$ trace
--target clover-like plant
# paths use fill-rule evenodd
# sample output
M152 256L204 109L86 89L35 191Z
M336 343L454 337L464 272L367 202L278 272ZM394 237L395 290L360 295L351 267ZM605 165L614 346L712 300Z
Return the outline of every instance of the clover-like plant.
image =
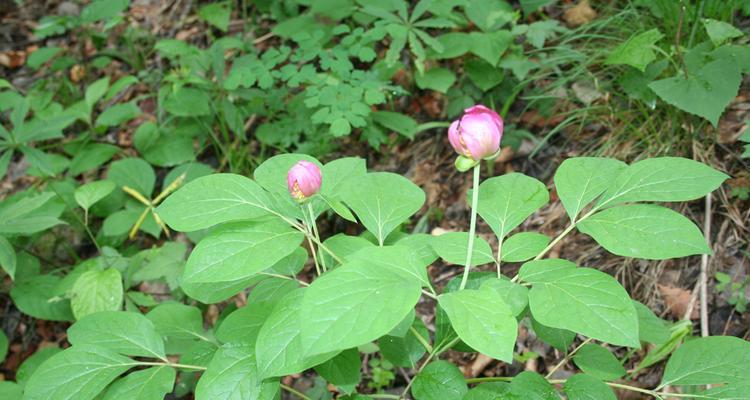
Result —
M688 320L671 325L631 298L617 279L596 269L545 255L576 228L616 255L655 260L711 253L699 228L684 216L658 203L688 201L707 195L728 177L724 174L690 159L669 157L640 160L629 165L615 159L588 157L566 159L554 175L555 188L571 224L554 238L536 232L515 232L525 219L549 202L549 191L543 182L516 172L480 180L480 162L498 152L503 121L493 110L475 105L449 129L449 140L460 155L456 165L462 170L473 169L470 231L440 235L410 234L399 228L424 206L425 193L405 177L391 172L368 172L362 158L341 158L325 164L303 154L284 154L269 159L257 168L253 178L221 172L192 180L167 197L155 210L166 224L196 240L178 286L192 300L210 305L236 298L241 307L229 310L207 329L196 306L168 303L156 306L145 316L135 312L103 312L82 317L67 333L72 346L43 362L25 386L25 399L69 399L118 398L135 386L159 399L172 390L177 372L188 383L199 370L195 399L277 399L281 390L300 392L283 384L282 377L313 369L346 399L388 398L443 399L558 399L562 390L569 399L615 399L612 388L635 391L659 399L688 397L712 399L739 398L750 390L750 343L734 337L710 337L685 341L691 331ZM518 325L525 325L537 338L566 354L557 365L547 367L547 376L527 371L513 377L464 378L457 366L438 358L447 350L478 352L508 364L531 353L517 354ZM356 394L382 385L361 385L362 353L376 353L389 366L413 368L416 374L402 394ZM315 221L330 211L365 228L358 237L341 233L322 238ZM669 357L662 380L654 389L630 386L624 378ZM465 268L443 287L436 287L426 269L439 259ZM498 238L497 252L475 232L477 215L483 219ZM435 324L426 325L414 310L420 301L435 307ZM642 353L629 375L616 355ZM570 361L581 371L564 380L552 375ZM315 264L314 278L300 272L308 260L308 248ZM520 269L501 268L503 263L520 263ZM371 376L371 383L383 381L383 377ZM519 270L514 277L501 272Z

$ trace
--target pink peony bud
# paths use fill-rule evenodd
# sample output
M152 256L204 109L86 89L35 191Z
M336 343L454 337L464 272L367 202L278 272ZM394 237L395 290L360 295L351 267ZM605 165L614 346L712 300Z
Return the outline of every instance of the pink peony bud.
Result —
M448 137L451 144L457 153L465 157L478 161L494 154L499 150L500 143L503 132L503 122L500 116L492 110L482 105L476 105L472 107L464 110L464 114L461 119L452 123L449 128Z
M294 199L301 202L318 192L321 186L322 180L321 170L316 164L306 161L299 161L288 171L287 180L288 188L289 192Z

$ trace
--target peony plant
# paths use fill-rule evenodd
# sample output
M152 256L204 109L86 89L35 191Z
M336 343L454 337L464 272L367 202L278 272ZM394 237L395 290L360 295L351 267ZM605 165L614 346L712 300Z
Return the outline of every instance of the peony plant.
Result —
M257 167L253 178L223 172L192 180L165 199L155 211L175 231L186 232L196 241L178 285L189 301L157 305L145 316L137 312L106 312L89 315L76 322L68 332L71 347L45 360L27 382L26 400L93 399L139 387L158 399L169 393L178 373L181 381L197 380L195 399L278 399L282 390L304 399L309 397L284 384L283 377L313 370L344 399L560 399L615 399L614 388L656 398L742 399L750 390L750 343L734 337L690 338L690 324L664 322L644 305L634 301L616 279L594 268L546 256L562 239L575 230L590 236L606 250L618 256L657 260L711 253L710 247L694 222L661 203L695 200L718 188L728 176L694 160L672 157L645 159L629 164L610 158L584 157L565 159L554 175L554 187L571 223L554 238L538 232L519 232L522 222L550 201L546 184L518 172L481 179L481 161L498 155L503 131L503 120L493 110L477 104L449 126L448 140L458 154L456 165L461 171L473 170L469 232L452 232L437 236L409 232L409 219L424 206L425 192L405 177L389 172L368 172L362 158L341 158L324 164L304 154L282 154ZM483 354L506 364L531 355L516 343L520 326L561 353L559 363L513 376L466 378L455 365L439 358L448 350ZM362 394L362 353L414 371L415 375L400 394ZM334 232L323 238L315 222L320 218L341 218L362 228L360 236ZM627 382L640 371L668 359L660 384L645 389ZM226 304L231 298L242 306L228 307L215 324L204 326L198 304ZM439 259L457 271L447 285L437 286L426 269ZM498 236L496 249L476 233L477 216ZM419 302L435 309L435 319L428 324L414 310ZM302 272L312 257L314 277ZM563 368L574 373L556 375ZM507 263L519 268L500 268Z

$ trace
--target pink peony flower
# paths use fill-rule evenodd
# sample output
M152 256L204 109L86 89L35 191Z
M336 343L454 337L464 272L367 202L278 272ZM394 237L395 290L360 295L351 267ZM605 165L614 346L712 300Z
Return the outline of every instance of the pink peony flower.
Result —
M449 127L448 136L450 143L457 153L465 157L478 161L494 154L499 150L501 140L503 132L503 122L501 117L494 111L482 105L476 105L467 109L461 119L453 122Z
M298 161L289 171L287 177L288 190L292 197L296 200L301 202L317 193L320 189L322 181L321 169L316 164L306 161Z

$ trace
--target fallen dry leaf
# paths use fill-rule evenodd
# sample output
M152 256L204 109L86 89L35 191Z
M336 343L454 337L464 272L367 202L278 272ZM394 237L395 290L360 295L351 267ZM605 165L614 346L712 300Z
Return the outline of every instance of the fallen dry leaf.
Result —
M70 79L75 83L79 82L80 81L85 77L85 73L86 73L85 69L82 65L78 64L76 64L71 68L70 73Z
M687 311L692 297L692 292L693 291L677 287L664 285L657 285L659 291L665 302L666 307L674 317L679 319L683 317ZM690 315L690 319L699 319L699 305L697 301Z
M0 65L12 69L18 68L24 65L26 61L26 53L22 51L6 51L4 52L0 52Z
M574 27L586 24L596 18L597 14L595 10L590 5L588 0L581 0L574 6L568 9L564 12L563 17L567 24Z

